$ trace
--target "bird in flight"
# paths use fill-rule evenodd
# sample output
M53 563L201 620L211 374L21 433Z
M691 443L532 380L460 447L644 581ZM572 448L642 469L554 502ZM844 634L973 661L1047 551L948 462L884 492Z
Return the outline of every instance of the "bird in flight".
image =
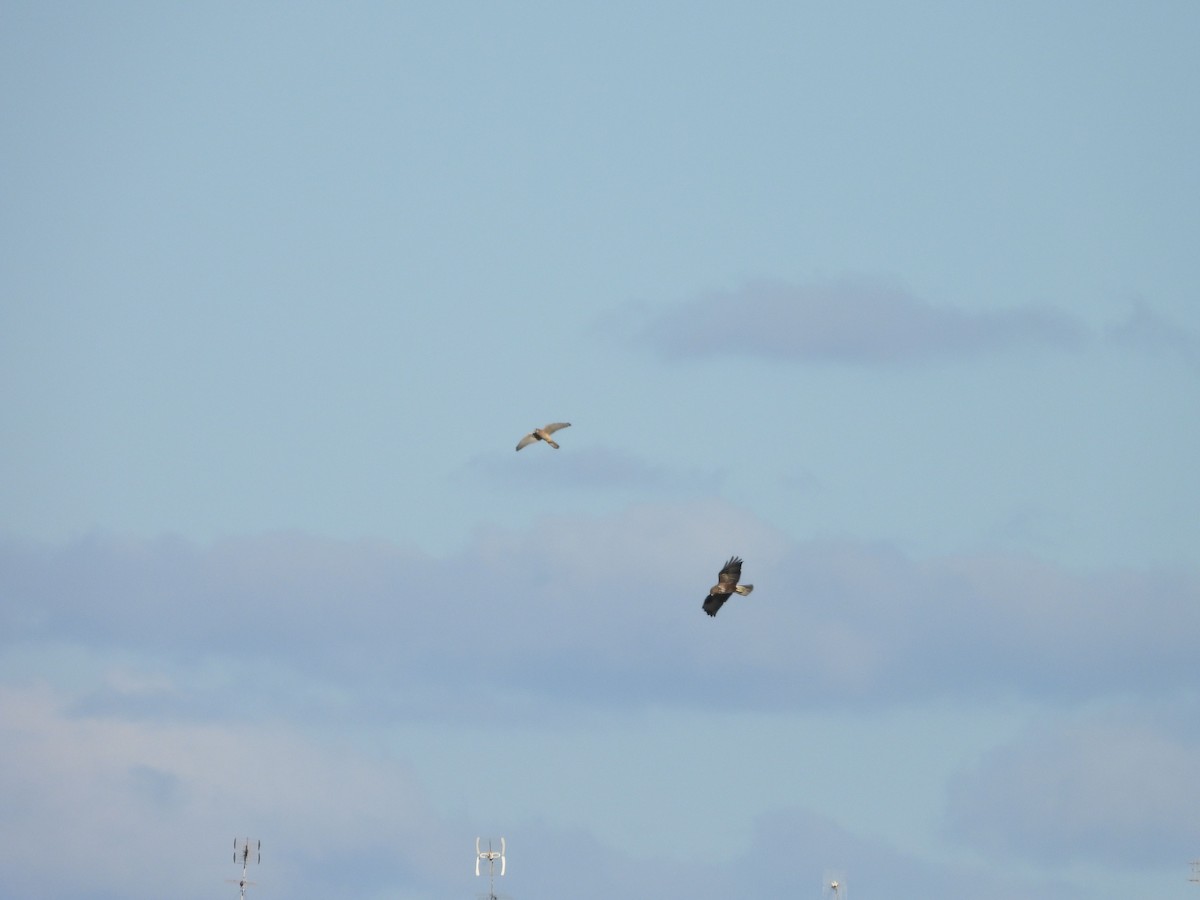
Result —
M530 433L521 438L516 446L516 450L519 451L526 446L536 441L544 441L555 449L559 449L559 445L549 436L559 430L570 426L570 423L552 423L540 428L536 428Z
M709 594L703 604L702 608L710 617L714 617L732 593L736 593L743 596L748 595L753 591L753 584L738 584L741 573L742 560L735 556L730 558L720 571L717 584L710 588Z

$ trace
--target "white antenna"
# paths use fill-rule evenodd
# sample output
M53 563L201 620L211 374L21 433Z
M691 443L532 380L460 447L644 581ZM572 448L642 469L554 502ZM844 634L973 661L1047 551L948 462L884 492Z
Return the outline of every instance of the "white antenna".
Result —
M234 845L233 862L242 862L242 875L240 880L226 879L230 883L239 884L240 896L244 900L247 887L257 883L247 880L247 870L250 863L261 864L261 840L247 838L234 838Z
M500 837L500 847L498 851L494 850L490 837L487 850L481 850L481 839L477 836L476 843L476 852L475 873L477 878L480 874L480 860L488 860L489 888L488 900L498 900L494 890L495 864L499 859L501 876L505 875L505 837Z
M848 900L848 887L843 873L837 872L826 872L822 882L822 900Z

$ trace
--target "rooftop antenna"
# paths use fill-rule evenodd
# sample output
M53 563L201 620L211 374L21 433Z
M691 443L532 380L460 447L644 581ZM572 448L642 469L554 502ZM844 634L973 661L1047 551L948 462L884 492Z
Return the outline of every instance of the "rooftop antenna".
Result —
M476 877L480 877L480 862L485 859L488 863L489 885L488 900L498 900L494 889L495 863L499 859L501 876L505 875L505 839L500 837L500 850L494 850L492 842L489 837L487 850L481 850L481 838L477 837L476 842L476 854L475 871Z
M822 900L848 900L848 890L846 880L843 873L837 872L826 872L822 882Z
M1191 861L1191 876L1189 877L1189 881L1195 883L1200 883L1200 859L1195 859Z
M241 900L245 900L246 888L257 883L247 880L247 870L250 863L261 864L261 840L246 838L235 838L233 843L234 847L233 860L236 863L240 861L242 865L241 880L227 879L228 883L235 883L239 885Z

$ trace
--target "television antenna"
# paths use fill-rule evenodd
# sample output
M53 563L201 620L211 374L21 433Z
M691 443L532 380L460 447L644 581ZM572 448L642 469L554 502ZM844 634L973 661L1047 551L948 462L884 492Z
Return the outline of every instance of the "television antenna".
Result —
M242 865L242 875L240 880L226 879L228 883L238 884L240 891L240 897L244 900L247 887L257 883L247 880L247 874L248 866L252 863L261 864L261 840L246 838L235 838L233 844L233 861L236 863L240 861Z
M488 840L487 850L481 850L481 838L477 837L476 842L476 852L475 871L476 877L480 876L480 862L486 860L488 865L489 883L488 900L498 900L494 889L495 867L496 861L499 860L500 866L500 876L504 876L506 867L505 856L505 839L500 837L500 850L493 849L492 839Z
M1200 859L1195 859L1191 861L1191 874L1188 881L1195 883L1200 883Z
M848 889L846 880L843 873L837 872L826 872L822 882L822 900L848 900Z

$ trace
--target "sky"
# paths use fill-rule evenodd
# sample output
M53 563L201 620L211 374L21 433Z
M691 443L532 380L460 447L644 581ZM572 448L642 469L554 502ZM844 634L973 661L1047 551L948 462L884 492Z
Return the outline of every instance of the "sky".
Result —
M818 897L835 877L859 900L1190 898L1189 861L1200 856L1200 302L1200 8L1191 2L954 2L50 3L6 0L0 13L0 615L0 895L99 900L235 896L234 836L263 841L250 897L451 900L489 890L474 873L475 839L506 839L510 899ZM736 553L755 592L708 618L699 608L722 563ZM561 447L512 448L530 429L556 420Z

